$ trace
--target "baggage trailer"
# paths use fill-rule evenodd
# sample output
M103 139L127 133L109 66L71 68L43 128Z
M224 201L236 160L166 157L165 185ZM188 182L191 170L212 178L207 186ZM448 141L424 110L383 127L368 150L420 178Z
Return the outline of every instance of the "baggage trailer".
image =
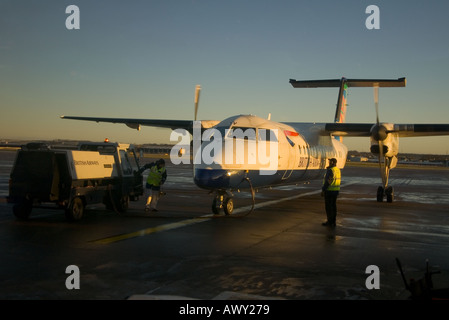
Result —
M53 149L46 145L38 143L30 143L17 152L16 159L10 177L8 202L13 204L13 213L20 220L28 219L34 207L47 207L64 210L66 218L70 221L81 220L87 205L101 203L105 204L106 208L121 213L127 212L129 201L137 201L139 196L143 195L143 185L139 162L133 145L106 142L90 143L80 143L76 149Z

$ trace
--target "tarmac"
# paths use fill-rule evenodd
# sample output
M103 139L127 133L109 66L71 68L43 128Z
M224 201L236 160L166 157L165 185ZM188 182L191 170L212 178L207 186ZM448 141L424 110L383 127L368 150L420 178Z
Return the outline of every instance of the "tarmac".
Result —
M251 211L251 196L245 189L235 194L235 213L229 216L211 214L212 194L193 185L191 165L167 165L168 180L163 190L168 194L160 199L157 212L147 213L143 210L144 199L131 203L128 212L122 215L106 210L103 205L89 207L82 221L75 223L65 221L64 214L57 210L34 209L29 221L17 221L12 214L10 204L0 202L0 253L4 262L0 267L0 298L10 300L74 299L99 300L314 300L404 300L411 297L398 268L396 257L401 262L406 282L424 277L427 260L431 270L442 272L433 276L433 288L449 288L449 170L445 168L411 167L397 168L391 171L390 184L395 188L395 202L376 202L376 190L380 182L379 169L375 167L348 164L342 172L342 189L338 199L338 215L336 228L323 227L321 223L325 220L324 202L320 195L320 180L256 191L256 207ZM11 156L0 151L0 196L6 196L5 183L11 163ZM65 285L71 275L65 269L71 265L78 266L80 274L80 288L72 290Z

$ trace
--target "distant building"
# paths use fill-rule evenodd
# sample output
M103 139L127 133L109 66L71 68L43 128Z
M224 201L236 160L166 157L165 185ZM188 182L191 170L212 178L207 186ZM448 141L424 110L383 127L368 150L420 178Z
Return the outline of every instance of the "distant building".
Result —
M369 160L368 157L358 156L351 156L349 159L349 161L354 162L367 162Z

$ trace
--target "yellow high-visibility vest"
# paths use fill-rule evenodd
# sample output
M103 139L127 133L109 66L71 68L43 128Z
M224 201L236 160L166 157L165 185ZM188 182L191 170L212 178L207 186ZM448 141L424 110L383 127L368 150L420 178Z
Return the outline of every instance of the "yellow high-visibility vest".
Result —
M327 189L329 191L339 191L340 189L341 177L341 173L339 168L337 167L333 167L329 169L331 169L333 173L333 179Z
M155 186L159 186L161 182L163 174L165 171L165 167L158 169L157 165L151 167L146 182L151 185Z

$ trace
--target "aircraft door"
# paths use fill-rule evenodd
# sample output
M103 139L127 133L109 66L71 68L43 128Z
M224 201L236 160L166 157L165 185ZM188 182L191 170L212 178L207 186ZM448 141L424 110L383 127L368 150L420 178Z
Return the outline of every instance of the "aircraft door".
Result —
M299 157L299 151L298 146L300 143L300 141L298 133L289 131L284 131L285 136L288 143L288 156L287 167L283 174L282 179L283 180L290 178L294 170L296 164Z
M259 160L258 161L258 165L260 165L261 170L267 170L267 172L274 172L270 174L276 173L279 168L280 164L279 163L280 155L283 151L282 149L282 145L279 141L278 137L279 133L278 130L267 129L263 128L258 128L258 149L257 151Z

